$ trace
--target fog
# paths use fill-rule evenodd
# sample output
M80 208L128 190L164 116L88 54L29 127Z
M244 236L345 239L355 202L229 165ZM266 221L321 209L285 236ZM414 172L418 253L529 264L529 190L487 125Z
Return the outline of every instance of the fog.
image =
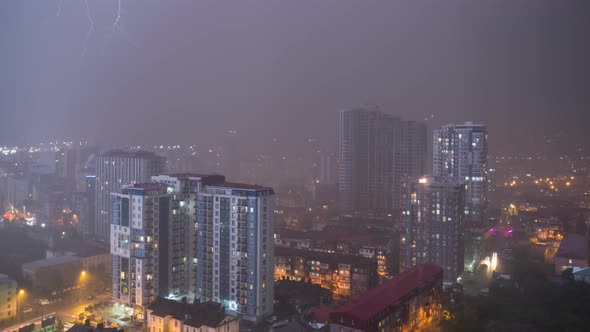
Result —
M98 144L180 144L219 141L228 130L238 130L243 149L262 148L275 137L295 147L312 136L333 147L337 142L337 110L370 104L408 119L421 120L428 116L431 127L451 122L471 120L489 125L490 143L496 152L522 152L528 149L544 149L540 144L548 135L571 147L590 138L584 128L589 119L590 52L587 41L589 3L585 1L340 1L179 1L123 0L117 24L117 0L88 0L88 9L82 0L45 1L7 0L0 2L0 110L3 123L0 140L6 144L30 144L57 139L83 140Z

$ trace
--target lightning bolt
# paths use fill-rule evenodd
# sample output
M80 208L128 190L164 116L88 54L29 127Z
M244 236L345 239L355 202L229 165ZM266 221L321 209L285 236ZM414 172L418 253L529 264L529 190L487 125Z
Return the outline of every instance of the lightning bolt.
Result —
M137 47L137 43L134 40L129 34L121 25L120 23L122 11L122 0L118 0L117 14L115 19L112 25L113 29L113 33L117 31L123 35L132 46Z
M122 0L118 0L118 5L117 16L113 24L113 30L115 30L120 29L118 24L121 17L121 7Z
M86 15L88 19L89 23L89 27L86 34L83 51L82 54L82 58L84 58L86 54L88 48L88 44L91 36L95 29L95 24L93 19L88 1L89 0L84 0L86 12Z
M63 0L58 0L57 9L56 15L54 16L59 17L61 15Z

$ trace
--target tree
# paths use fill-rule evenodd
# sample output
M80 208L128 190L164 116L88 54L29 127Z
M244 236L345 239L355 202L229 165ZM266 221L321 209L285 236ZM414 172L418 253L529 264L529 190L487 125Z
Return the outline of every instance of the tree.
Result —
M496 320L490 320L486 325L485 332L504 332L507 330L506 329L503 322Z

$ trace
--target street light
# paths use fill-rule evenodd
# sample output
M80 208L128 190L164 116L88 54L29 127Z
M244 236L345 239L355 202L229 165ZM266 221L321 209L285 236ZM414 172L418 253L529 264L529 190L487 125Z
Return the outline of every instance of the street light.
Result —
M20 297L25 295L25 291L24 289L20 289L17 294L16 299L16 307L17 313L16 317L18 321L20 317L20 305L19 307L20 302L20 300L19 302Z
M80 277L79 290L81 296L83 288L85 286L87 279L87 274L86 270L82 270L80 273Z

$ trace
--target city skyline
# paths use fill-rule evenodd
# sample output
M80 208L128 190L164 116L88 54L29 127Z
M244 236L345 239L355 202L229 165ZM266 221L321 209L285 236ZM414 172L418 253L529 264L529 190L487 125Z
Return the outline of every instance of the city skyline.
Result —
M590 325L590 132L590 46L590 0L573 0L273 1L89 0L0 0L0 317L0 332L112 332L375 331L583 331Z

